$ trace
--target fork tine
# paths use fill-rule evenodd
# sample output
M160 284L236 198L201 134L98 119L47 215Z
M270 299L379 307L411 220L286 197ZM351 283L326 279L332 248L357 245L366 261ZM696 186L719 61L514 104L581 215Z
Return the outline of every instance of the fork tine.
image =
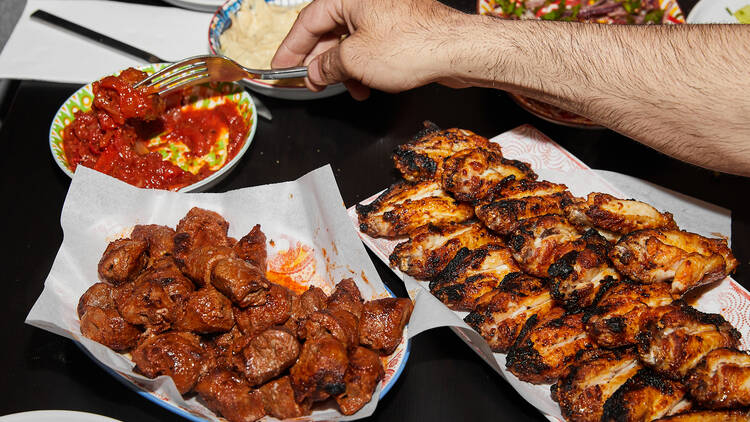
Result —
M208 74L208 68L203 64L196 64L169 75L164 75L161 79L155 80L149 85L152 89L159 90L164 87L175 84L180 84L184 81L192 78L197 75Z
M189 79L184 79L179 83L170 85L164 88L160 88L157 92L157 95L161 96L183 88L187 86L195 85L201 83L201 81L210 79L210 74L196 74L193 78Z
M209 56L204 55L200 56L196 56L174 63L159 71L140 81L134 85L135 89L142 86L153 85L155 81L161 79L166 75L177 73L181 69L197 63L201 63L205 66L205 61Z

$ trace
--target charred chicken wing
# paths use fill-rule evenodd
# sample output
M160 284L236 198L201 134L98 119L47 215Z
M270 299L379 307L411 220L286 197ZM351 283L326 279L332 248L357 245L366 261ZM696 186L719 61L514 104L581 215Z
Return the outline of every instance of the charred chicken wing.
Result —
M594 227L619 235L623 235L637 230L650 229L656 229L675 230L677 226L671 213L661 213L653 207L641 201L620 199L606 193L590 193L586 199L577 199L566 204L565 213L571 223L582 230Z
M638 373L628 380L613 394L604 403L601 422L630 422L651 421L661 417L679 413L689 409L691 405L686 396L685 388L681 383L667 379L648 369L641 369Z
M461 249L441 273L436 276L430 283L430 289L433 294L451 309L472 311L475 307L480 297L494 289L499 285L506 275L520 271L520 267L516 263L509 249L501 244L490 244L476 250Z
M624 349L608 350L598 349L583 360L570 365L565 373L552 388L552 397L559 403L562 413L566 420L580 422L588 421L595 422L600 421L605 401L622 385L639 371L642 367L638 361L637 356L632 349Z
M705 356L713 350L726 347L737 348L741 334L719 314L707 314L699 311L678 300L669 312L664 313L658 320L650 321L642 332L637 335L639 356L644 365L649 366L666 377L678 380L683 378Z
M500 148L497 144L492 143L487 147L465 149L445 159L441 178L441 182L444 189L452 194L460 201L474 201L481 200L508 181L526 179L534 180L537 176L526 163L520 161L507 159L502 156Z
M750 354L734 349L721 348L712 351L705 356L693 370L686 380L687 387L694 401L703 407L714 409L734 408L750 405Z
M489 146L489 141L485 138L463 129L455 129L440 130L437 126L429 124L427 128L417 135L413 141L396 147L393 153L393 158L395 166L402 174L405 179L409 181L439 180L442 169L443 161L448 157L462 150L479 146Z
M722 411L712 410L697 410L695 411L690 411L676 415L658 419L657 422L750 422L750 411L746 410L726 410Z
M408 240L397 245L390 256L390 264L404 272L418 279L429 279L433 277L445 267L461 248L476 249L488 243L501 242L501 239L491 233L479 222L473 221L464 223L454 223L439 227L429 224L418 229L412 234Z
M466 221L474 217L474 211L472 205L460 203L443 191L439 183L434 181L428 181L415 184L403 182L398 183L392 186L371 203L367 205L356 205L361 231L371 236L392 238L411 234L418 228L427 224L441 225Z
M615 285L605 293L595 306L587 310L584 318L589 336L600 346L609 348L636 344L636 336L650 320L657 319L664 313L674 309L669 306L673 300L669 286L663 283L655 284L642 284L628 280Z
M620 277L608 258L608 253L611 247L610 243L596 231L587 231L582 238L587 246L582 250L576 250L569 252L549 267L548 272L551 291L554 298L570 311L576 312L593 304L606 287L616 282Z
M464 318L466 323L482 335L494 352L506 353L511 346L529 317L536 315L543 319L547 312L552 309L554 302L547 287L541 279L518 272L514 272L506 275L498 287L480 298L476 309Z
M572 198L565 185L552 183L547 181L536 181L528 178L519 180L513 180L503 185L500 189L496 189L488 200L479 202L475 209L476 215L487 227L500 234L509 234L516 230L525 220L546 215L563 215L563 204Z
M644 283L671 282L673 294L682 294L695 287L723 279L735 269L738 264L725 240L708 238L689 232L673 230L644 230L630 233L622 238L615 246L611 253L611 257L615 266L621 273Z
M556 308L548 313L544 319L536 315L529 318L508 353L506 360L507 369L523 381L537 384L554 383L570 364L578 360L581 353L595 348L585 331L582 320L582 314L565 314L561 308Z
M539 277L547 277L549 266L569 252L575 250L582 250L585 246L585 242L578 241L582 235L560 215L546 215L527 220L512 234L508 244L513 253L513 257L522 269L529 274Z

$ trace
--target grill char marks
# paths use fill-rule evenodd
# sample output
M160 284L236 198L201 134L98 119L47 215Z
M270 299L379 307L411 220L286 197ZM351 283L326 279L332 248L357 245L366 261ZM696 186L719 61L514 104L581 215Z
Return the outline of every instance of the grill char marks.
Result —
M602 422L621 421L650 421L674 413L686 410L690 407L689 402L685 400L686 392L684 387L681 383L667 379L648 369L641 369L637 374L628 380L613 394L604 403L601 420Z
M548 289L540 279L517 272L507 274L497 289L482 296L479 300L476 309L466 316L465 321L473 328L482 335L494 352L506 353L511 346L528 319L533 316L543 319L554 305Z
M431 291L435 296L452 309L470 311L475 308L478 300L484 295L496 288L507 274L521 271L513 259L510 250L500 244L490 244L476 250L461 249L441 273L430 283Z

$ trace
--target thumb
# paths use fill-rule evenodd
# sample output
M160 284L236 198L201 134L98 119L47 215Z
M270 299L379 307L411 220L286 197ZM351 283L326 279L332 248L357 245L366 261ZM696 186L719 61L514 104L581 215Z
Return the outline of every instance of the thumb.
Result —
M311 83L318 86L324 86L342 82L351 78L351 76L346 70L341 60L340 45L327 50L314 58L308 65L308 77Z

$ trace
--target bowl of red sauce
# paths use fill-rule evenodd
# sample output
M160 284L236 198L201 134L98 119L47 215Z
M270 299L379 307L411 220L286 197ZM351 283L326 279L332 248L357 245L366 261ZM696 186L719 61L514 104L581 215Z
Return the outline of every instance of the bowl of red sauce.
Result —
M49 139L51 152L58 166L71 178L77 167L83 165L124 181L137 187L187 192L207 190L225 177L235 167L249 147L257 127L257 117L254 102L241 86L235 83L214 83L195 86L160 98L144 89L135 89L132 85L167 65L153 64L136 68L130 68L105 77L84 86L67 99L55 115L50 128Z

